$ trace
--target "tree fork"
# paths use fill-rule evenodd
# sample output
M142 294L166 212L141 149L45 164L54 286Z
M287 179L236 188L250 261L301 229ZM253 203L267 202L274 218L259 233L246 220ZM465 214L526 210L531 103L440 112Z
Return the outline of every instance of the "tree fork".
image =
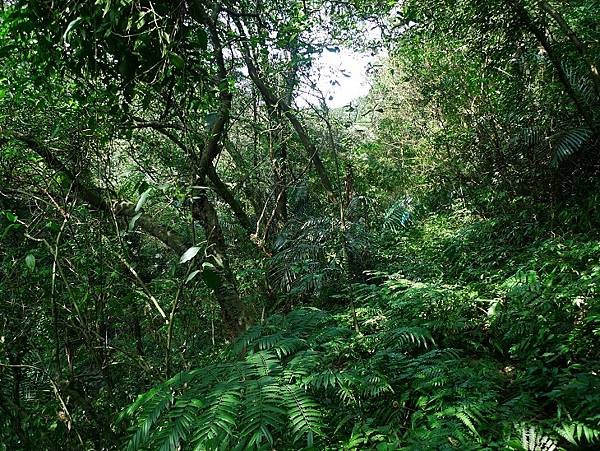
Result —
M319 156L316 146L309 136L305 128L296 115L294 111L288 103L283 99L278 99L260 76L259 71L252 59L250 51L246 42L242 40L241 45L241 52L244 60L247 67L249 76L257 88L266 104L277 109L287 117L298 137L317 173L328 198L334 202L335 196L333 186L326 169L322 161ZM244 32L242 25L238 18L233 19L243 39L247 39Z

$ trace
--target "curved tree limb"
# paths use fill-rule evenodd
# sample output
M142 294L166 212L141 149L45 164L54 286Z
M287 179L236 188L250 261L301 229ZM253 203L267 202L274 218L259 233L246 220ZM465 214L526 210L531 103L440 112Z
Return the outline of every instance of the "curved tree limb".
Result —
M248 70L248 73L252 81L257 88L266 104L279 110L289 121L306 151L318 175L322 185L327 195L330 200L335 200L335 196L332 182L322 161L319 156L316 146L310 137L307 131L290 105L283 99L278 99L271 89L261 77L259 70L254 61L247 43L247 38L245 34L244 29L239 19L234 17L234 22L238 30L242 37L241 44L241 53Z
M106 212L114 210L115 214L129 220L136 214L134 204L128 201L112 202L104 197L100 193L100 189L85 184L77 177L57 158L52 149L32 136L16 132L10 132L5 134L24 144L41 157L48 167L63 173L72 181L75 189L78 193L82 200L99 210ZM147 233L160 241L166 246L179 255L183 253L186 249L184 241L177 233L169 228L155 223L148 215L142 214L138 219L136 223L139 227Z

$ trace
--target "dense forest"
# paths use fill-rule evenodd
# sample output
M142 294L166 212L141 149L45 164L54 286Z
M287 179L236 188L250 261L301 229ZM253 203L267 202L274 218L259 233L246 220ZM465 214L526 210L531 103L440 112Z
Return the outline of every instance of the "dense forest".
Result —
M0 7L0 450L213 450L254 449L285 450L559 450L600 449L600 0L3 0ZM368 90L342 105L334 103L344 81L357 75L336 68L326 91L321 82L323 57L344 54L369 56Z

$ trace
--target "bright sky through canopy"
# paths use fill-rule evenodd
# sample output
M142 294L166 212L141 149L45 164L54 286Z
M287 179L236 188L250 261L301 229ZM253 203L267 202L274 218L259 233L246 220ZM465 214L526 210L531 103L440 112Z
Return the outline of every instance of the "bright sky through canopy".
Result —
M330 108L338 108L348 104L352 101L368 94L370 87L368 75L368 70L377 58L370 53L364 52L358 52L348 48L339 47L339 51L324 50L315 63L312 76L317 85L318 90L322 91ZM318 104L318 100L308 93L302 93L298 100L300 105L308 103Z

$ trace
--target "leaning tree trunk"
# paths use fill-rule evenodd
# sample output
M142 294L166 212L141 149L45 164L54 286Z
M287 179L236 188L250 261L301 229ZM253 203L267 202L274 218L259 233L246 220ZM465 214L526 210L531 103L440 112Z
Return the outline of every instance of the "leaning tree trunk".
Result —
M589 67L590 74L594 87L595 94L600 96L600 75L594 61L590 57L588 48L583 41L581 41L573 29L569 25L562 15L547 2L543 1L541 5L544 11L546 11L554 20L576 48L580 56L586 63Z
M326 168L319 155L317 147L311 138L306 128L290 105L285 102L285 99L279 99L272 88L268 86L266 80L260 76L260 72L253 58L252 53L248 44L249 40L245 33L244 28L239 18L234 18L234 22L241 36L240 45L240 52L248 70L248 74L253 83L261 95L266 105L276 109L284 116L288 119L297 136L316 172L329 200L333 202L335 198L334 188Z
M250 323L250 319L247 314L245 306L241 300L239 295L235 278L231 270L226 251L226 245L223 232L218 219L217 212L203 191L194 200L192 210L193 218L200 222L205 232L207 253L206 262L214 266L213 274L216 280L214 286L215 297L220 307L224 327L228 338L233 339L246 329Z
M563 66L561 57L550 42L545 33L534 21L520 0L509 0L509 4L525 28L534 35L546 53L556 72L565 92L572 100L578 112L590 129L595 131L595 126L592 113L582 100L573 86Z
M232 95L228 87L228 74L223 53L223 47L217 28L218 8L214 8L211 16L204 16L204 22L208 29L213 49L217 71L220 106L217 116L211 127L198 160L194 161L195 169L194 192L192 210L193 218L201 224L205 232L206 244L206 252L205 263L210 263L213 267L202 269L210 273L210 286L214 289L216 300L220 307L224 327L226 334L230 339L234 339L249 326L250 322L246 307L240 298L234 274L232 273L226 251L226 245L223 231L220 225L217 213L210 201L204 188L207 179L217 180L216 172L212 173L214 169L213 162L221 150L220 142L224 138L227 125L229 121L232 102Z

